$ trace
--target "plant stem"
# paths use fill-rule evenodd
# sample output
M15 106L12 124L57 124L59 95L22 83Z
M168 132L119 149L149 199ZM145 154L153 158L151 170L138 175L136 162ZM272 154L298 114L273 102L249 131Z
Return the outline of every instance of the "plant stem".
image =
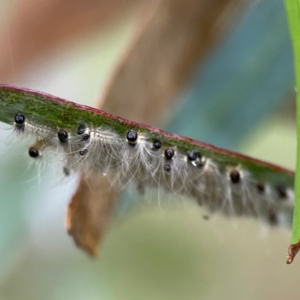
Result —
M297 161L296 167L295 186L295 200L294 209L293 222L292 243L297 243L300 239L300 95L298 91L300 90L300 0L285 0L285 2L288 18L294 53L294 61L296 81L296 90L297 98L296 102L297 110Z

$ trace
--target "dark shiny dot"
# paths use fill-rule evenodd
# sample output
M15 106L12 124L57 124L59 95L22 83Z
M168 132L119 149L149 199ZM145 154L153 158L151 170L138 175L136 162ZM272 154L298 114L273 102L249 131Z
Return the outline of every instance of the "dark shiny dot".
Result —
M35 158L37 158L39 156L39 152L36 148L32 147L30 147L28 152L30 157Z
M159 150L161 148L162 144L159 140L155 140L153 143L153 149L155 150Z
M189 163L190 161L192 165L200 167L204 165L204 161L202 161L202 157L200 153L196 151L188 151L187 156Z
M135 144L137 140L138 136L137 132L134 130L129 130L127 134L127 139L130 144Z
M187 156L189 161L194 161L200 158L201 158L201 156L199 152L192 151L188 151L188 152Z
M86 127L85 129L85 125L81 124L79 124L77 130L77 134L80 135L84 134Z
M278 186L277 188L278 194L280 197L284 199L285 198L287 198L287 191L285 186Z
M269 221L271 225L275 225L278 224L278 215L277 211L273 208L269 210Z
M260 193L264 193L265 191L265 187L264 183L257 183L256 187L258 192Z
M171 166L168 164L167 163L164 167L164 169L166 172L170 172L171 170Z
M85 148L85 149L80 150L79 153L82 157L83 156L87 154L88 153L88 149Z
M85 143L86 142L90 139L90 135L89 134L85 134L82 139Z
M68 135L67 131L63 130L65 129L60 129L57 134L59 140L63 143L67 142L68 140Z
M239 183L240 179L240 174L236 169L232 169L230 173L230 176L231 182L237 184L235 183Z
M171 160L174 156L175 153L173 149L169 147L169 149L168 147L165 151L165 158L169 160Z
M17 125L23 125L25 122L25 117L24 115L20 113L16 113L14 120Z

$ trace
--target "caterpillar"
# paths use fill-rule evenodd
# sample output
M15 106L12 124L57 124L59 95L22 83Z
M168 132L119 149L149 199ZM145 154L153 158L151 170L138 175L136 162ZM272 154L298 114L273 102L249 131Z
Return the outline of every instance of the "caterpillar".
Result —
M190 197L213 212L219 211L227 215L257 217L272 225L291 226L292 220L294 197L293 185L294 173L281 167L178 135L172 134L150 126L132 122L97 109L78 104L36 91L0 84L0 121L12 126L14 133L20 137L33 137L36 141L28 147L28 156L35 161L41 161L54 154L56 160L58 160L65 175L82 171L92 176L96 174L110 174L113 179L112 183L123 187L132 181L137 188L148 189L162 188L167 192Z

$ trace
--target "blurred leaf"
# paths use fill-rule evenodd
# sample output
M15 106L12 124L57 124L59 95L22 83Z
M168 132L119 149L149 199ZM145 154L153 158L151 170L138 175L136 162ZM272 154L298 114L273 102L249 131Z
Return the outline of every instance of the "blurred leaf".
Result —
M136 37L112 77L101 102L104 102L103 109L131 120L154 125L161 117L162 113L168 111L175 96L188 81L195 69L198 62L202 60L208 50L220 35L231 25L232 20L244 5L244 1L232 0L221 0L207 1L191 0L187 1L179 0L166 0L161 1L152 17L149 21L141 27Z
M187 1L177 0L167 0L163 1L154 1L145 5L140 17L140 22L137 26L138 31L127 51L110 79L106 92L99 103L98 108L103 106L104 110L129 119L149 124L157 124L167 109L173 105L174 97L182 87L189 79L198 61L202 59L204 55L219 36L231 23L227 22L243 7L243 2L234 0L220 0L208 1L191 0ZM81 207L87 201L90 207L95 206L91 211L91 218L94 210L98 210L98 205L104 205L105 198L110 203L112 197L117 197L117 192L111 188L112 196L107 196L107 189L97 188L98 196L93 191L89 198L89 187L82 175L80 186L85 191L78 190L75 196L77 202L82 201ZM89 227L92 232L101 231L98 241L105 231L94 222L96 229ZM85 232L80 232L80 236L73 236L77 244L79 240L86 240L82 235L89 233ZM99 187L106 186L107 178L103 182L99 181ZM104 226L103 220L99 217L99 223ZM87 211L84 219L89 220ZM79 194L85 196L80 198Z
M290 46L287 23L283 2L279 0L274 0L270 6L270 0L262 0L254 3L250 8L241 18L236 28L225 37L223 44L210 54L205 63L198 66L198 71L190 85L181 96L182 103L177 109L175 116L173 114L167 126L168 130L229 149L235 149L238 143L253 127L259 121L267 115L279 109L279 103L288 98L293 90L294 77L291 44Z
M126 11L132 7L134 0L101 0L97 1L93 0L66 0L62 1L54 0L41 0L37 1L25 0L18 0L10 3L8 16L6 15L2 17L2 23L7 19L5 26L2 26L3 31L0 36L0 45L2 50L0 54L0 79L1 83L9 83L14 82L27 67L44 58L48 54L52 52L58 53L65 47L72 47L72 41L79 38L83 43L94 33L102 31L110 23L114 20L121 17Z

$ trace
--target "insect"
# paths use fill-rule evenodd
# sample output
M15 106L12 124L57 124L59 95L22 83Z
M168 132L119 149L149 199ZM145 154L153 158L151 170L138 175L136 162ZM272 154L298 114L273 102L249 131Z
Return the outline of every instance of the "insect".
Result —
M1 85L0 90L0 120L12 126L14 134L20 137L31 137L35 140L28 148L28 156L33 160L39 162L49 155L58 162L65 175L82 171L91 176L95 174L111 174L112 184L123 187L132 182L138 187L145 189L154 189L161 188L168 192L193 198L213 212L220 211L227 215L242 215L260 218L272 225L291 226L294 198L293 185L294 173L280 167L184 137L168 133L153 127L129 121L90 107L81 105L35 91L9 86Z

